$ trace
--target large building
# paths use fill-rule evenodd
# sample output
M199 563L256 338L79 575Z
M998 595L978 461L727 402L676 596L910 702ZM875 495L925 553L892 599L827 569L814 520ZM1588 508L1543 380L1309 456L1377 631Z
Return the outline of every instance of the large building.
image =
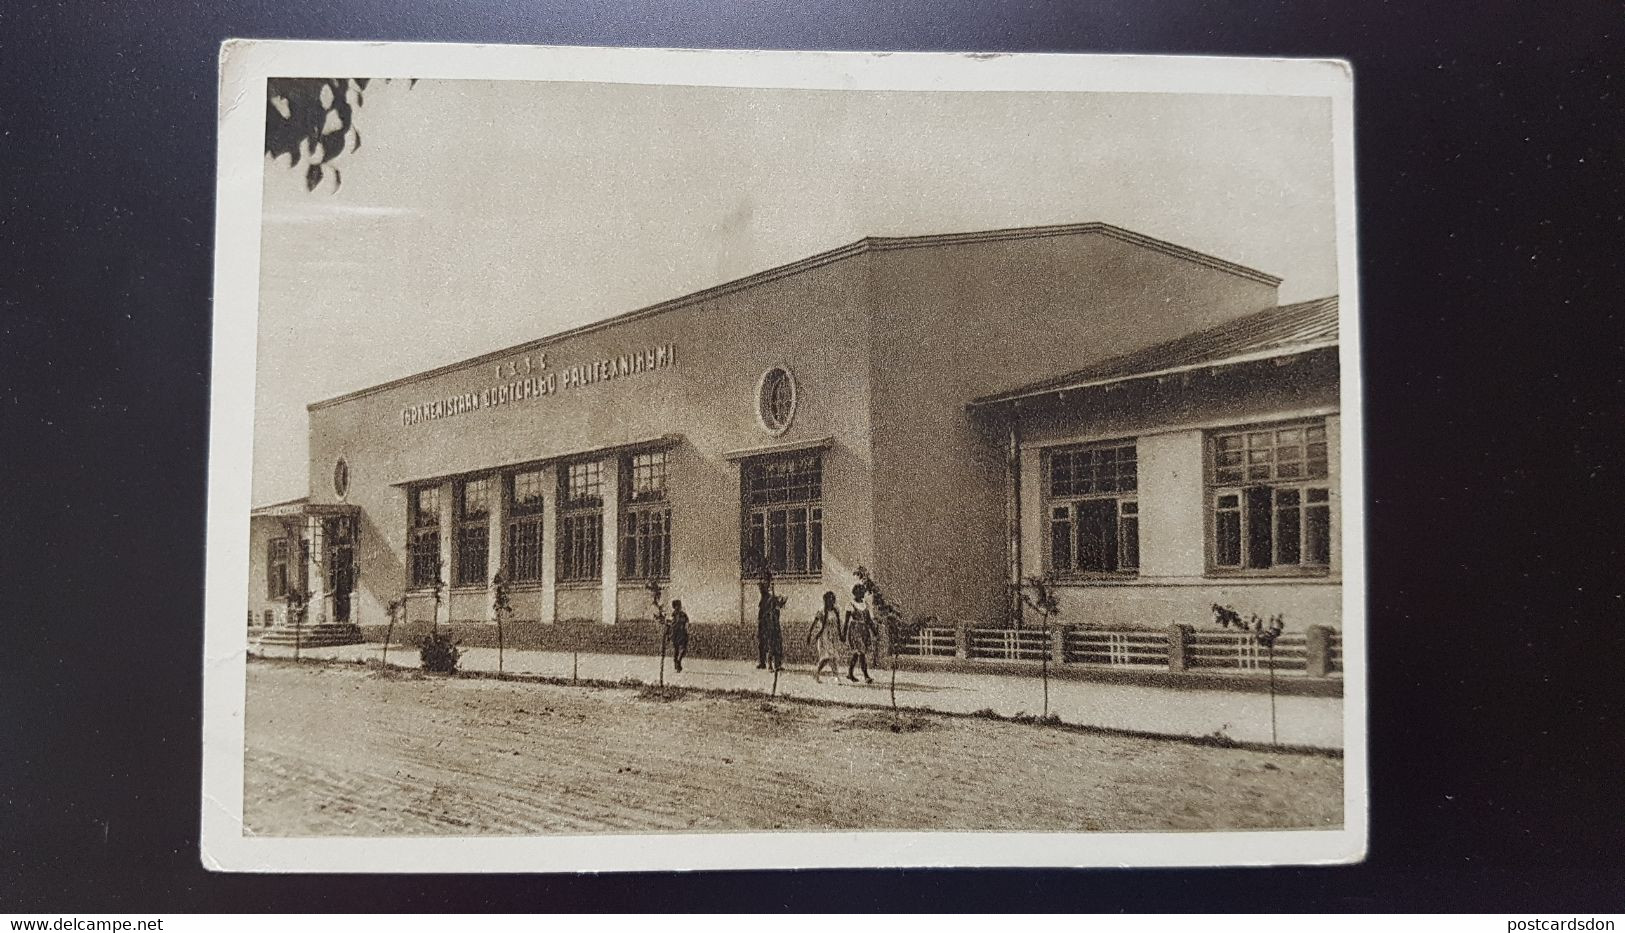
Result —
M1061 591L1061 622L1140 626L1202 621L1215 601L1286 616L1291 629L1340 623L1337 299L1279 306L1275 276L1110 225L1086 224L863 241L571 331L309 405L309 497L254 510L250 623L280 620L289 588L308 591L311 623L383 622L390 602L404 599L407 619L449 622L491 619L493 575L505 568L516 620L613 622L649 618L648 580L682 601L695 623L753 624L759 567L768 565L795 615L811 614L825 590L846 591L863 564L910 614L1001 624L1014 609L1013 582L1048 575Z

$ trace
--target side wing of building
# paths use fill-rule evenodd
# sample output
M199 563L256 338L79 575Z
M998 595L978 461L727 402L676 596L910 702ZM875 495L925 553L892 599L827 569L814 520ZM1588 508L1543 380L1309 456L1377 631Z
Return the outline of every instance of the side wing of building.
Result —
M967 406L974 399L1140 349L1276 305L1278 279L1102 224L975 237L950 237L924 246L877 250L871 272L875 306L873 400L877 571L910 613L951 619L1002 620L1010 606L1012 521L1007 465L1009 423L997 413L973 413Z

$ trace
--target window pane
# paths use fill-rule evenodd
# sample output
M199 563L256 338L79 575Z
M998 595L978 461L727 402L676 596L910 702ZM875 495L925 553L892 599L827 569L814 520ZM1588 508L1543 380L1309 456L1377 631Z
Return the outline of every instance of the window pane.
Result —
M769 513L768 522L768 560L770 568L777 572L785 571L787 556L787 513L781 509Z
M1307 448L1308 468L1307 475L1318 478L1327 476L1328 457L1327 448L1324 443L1309 444Z
M1062 453L1050 457L1051 470L1050 483L1052 496L1063 496L1072 494L1072 476L1071 459L1069 455Z
M1305 524L1304 535L1305 563L1322 566L1330 564L1331 545L1329 505L1311 505L1305 509Z
M472 519L485 517L488 513L489 501L489 479L481 479L466 481L462 486L462 498L460 516L465 519Z
M1325 476L1327 467L1326 431L1323 423L1261 431L1233 432L1215 435L1213 441L1214 482L1229 484L1244 480L1266 482L1278 479L1294 479Z
M426 527L438 525L439 517L439 487L424 487L416 491L412 521L414 527Z
M541 512L543 502L543 475L541 471L528 471L511 476L511 511L517 514L532 514Z
M510 579L514 581L536 581L541 579L541 520L537 518L525 518L510 523L508 531L508 562Z
M1215 565L1226 567L1235 567L1241 565L1241 515L1237 508L1218 510L1215 515ZM1234 501L1236 497L1221 497L1221 501L1227 498Z
M457 565L456 584L461 585L474 585L487 582L488 529L485 525L464 526L457 530Z
M1137 570L1139 566L1139 543L1137 514L1125 511L1119 522L1119 553L1118 570Z
M1300 563L1301 530L1300 525L1299 494L1296 489L1282 489L1277 491L1275 519L1276 519L1275 538L1276 549L1275 562L1282 565L1296 565Z
M1079 570L1102 572L1116 570L1117 520L1117 505L1114 499L1096 499L1077 502L1077 566Z
M789 537L787 571L796 573L805 572L807 565L807 534L805 509L792 509L789 514Z
M569 505L591 506L601 504L602 463L596 461L568 464L564 474L564 498Z
M822 454L814 453L761 458L747 462L742 472L744 500L749 505L766 505L783 503L817 501L821 496Z
M625 457L622 464L625 486L630 500L639 501L664 498L667 486L667 455L665 450Z
M809 509L810 539L809 545L810 549L808 571L814 573L821 572L823 543L822 538L822 507L813 507Z
M1272 511L1272 491L1269 486L1251 487L1245 491L1246 509L1246 565L1251 568L1266 568L1271 567L1273 518Z
M1050 526L1050 547L1051 569L1058 572L1073 570L1072 549L1072 525L1069 508L1055 509Z

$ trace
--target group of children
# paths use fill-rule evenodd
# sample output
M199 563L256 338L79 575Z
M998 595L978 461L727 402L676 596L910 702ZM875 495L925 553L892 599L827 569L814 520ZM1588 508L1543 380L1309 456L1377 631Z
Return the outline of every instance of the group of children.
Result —
M867 664L867 657L872 652L876 634L873 616L867 604L864 585L853 586L851 603L843 616L837 609L837 598L833 592L826 592L823 597L823 606L814 617L807 636L808 643L814 647L816 655L815 682L821 683L821 674L826 664L839 681L838 661L844 654L848 660L847 680L857 682L854 669L861 668L865 683L873 683Z
M877 634L876 624L867 603L865 586L858 584L853 587L851 601L844 614L838 609L836 593L829 591L823 595L823 606L814 616L807 635L807 643L814 648L816 656L815 681L820 683L825 665L840 680L839 662L844 656L848 661L847 680L857 682L856 672L861 669L864 683L873 683L866 661L873 650ZM779 616L787 598L773 594L770 581L762 582L758 621L758 669L765 669L771 664L774 670L783 670L782 636ZM670 623L674 670L681 673L688 646L688 618L679 599L673 599Z

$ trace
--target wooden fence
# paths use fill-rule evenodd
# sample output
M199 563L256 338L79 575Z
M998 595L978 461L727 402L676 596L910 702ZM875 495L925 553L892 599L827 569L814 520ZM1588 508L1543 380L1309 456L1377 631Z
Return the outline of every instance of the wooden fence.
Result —
M1051 663L1085 668L1254 673L1269 671L1272 652L1250 634L1224 631L1199 631L1187 625L1174 625L1164 629L1124 629L1069 625L1046 629L1034 625L1022 628L978 626L967 622L954 625L936 625L919 628L898 643L896 654L929 662L961 660L1021 663L1037 663L1048 657ZM1325 626L1311 626L1307 632L1280 635L1272 651L1276 674L1325 677L1343 673L1341 634Z

